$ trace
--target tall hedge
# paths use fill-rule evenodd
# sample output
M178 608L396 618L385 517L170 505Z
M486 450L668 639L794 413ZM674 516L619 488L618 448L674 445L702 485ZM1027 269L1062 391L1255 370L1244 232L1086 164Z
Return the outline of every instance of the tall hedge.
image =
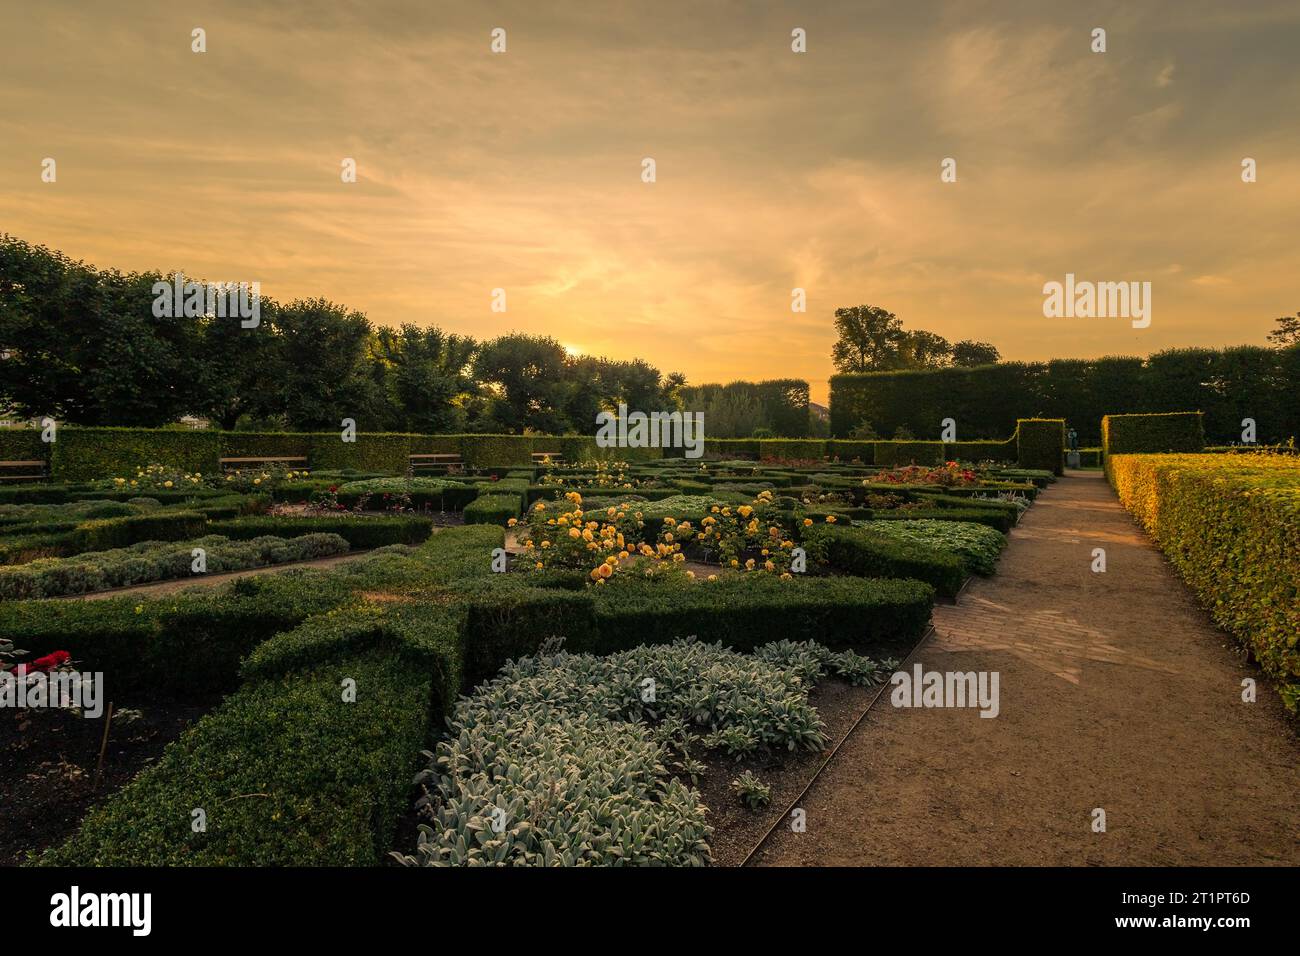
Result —
M1199 407L1205 414L1205 432L1214 444L1241 441L1242 418L1255 419L1260 443L1278 443L1300 432L1300 357L1300 344L1283 349L1246 346L1222 349L1170 349L1146 358L1123 357L1031 363L1009 362L972 369L938 369L835 375L831 380L831 435L845 438L861 422L869 422L879 435L890 435L903 426L920 438L938 438L943 418L955 418L961 440L999 439L1011 432L1018 416L1062 418L1078 432L1081 447L1100 443L1100 422L1103 415L1151 412L1176 412Z
M534 438L530 436L504 435L490 435L461 435L460 440L460 453L466 465L477 468L510 465L529 465L532 461L531 455L534 448Z
M59 429L51 453L51 476L54 480L72 482L126 476L138 468L153 464L172 466L188 472L213 473L218 472L221 453L221 435L216 431L181 429L149 429L64 427Z
M41 429L22 427L6 428L0 428L0 461L37 460L49 461L51 444L41 441Z
M1064 473L1065 423L1060 419L1022 419L1017 422L1017 464L1022 468L1049 470L1059 475Z
M1291 455L1119 454L1107 458L1107 474L1121 501L1147 531L1218 623L1249 648L1267 675L1278 681L1283 700L1293 713L1300 702L1300 502L1300 458Z
M340 432L312 433L308 464L311 469L350 469L364 471L403 473L408 469L411 443L411 435L398 433L356 433L354 442L344 442Z
M1178 413L1115 415L1104 416L1102 423L1102 449L1105 456L1118 454L1200 452L1205 446L1202 412L1184 412Z
M313 436L308 433L262 432L221 432L221 458L286 456L310 458Z

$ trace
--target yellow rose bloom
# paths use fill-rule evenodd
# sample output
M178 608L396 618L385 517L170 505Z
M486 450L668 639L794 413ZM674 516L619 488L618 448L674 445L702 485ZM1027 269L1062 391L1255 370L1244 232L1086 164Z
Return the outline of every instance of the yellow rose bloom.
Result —
M813 523L812 519L806 517L803 521L803 525L806 527L812 525Z

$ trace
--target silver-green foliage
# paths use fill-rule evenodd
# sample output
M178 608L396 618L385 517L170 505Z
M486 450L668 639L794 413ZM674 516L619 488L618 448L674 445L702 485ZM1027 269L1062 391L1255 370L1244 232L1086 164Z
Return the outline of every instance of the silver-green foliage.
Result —
M763 782L748 769L730 782L730 789L737 794L743 803L751 809L760 809L769 805L771 800L771 787Z
M339 486L339 493L391 494L416 493L436 494L454 488L465 488L465 482L441 478L427 477L384 477L346 482Z
M1006 544L1006 537L999 531L986 525L970 522L929 519L905 520L855 521L853 525L866 528L881 535L924 544L957 556L964 564L968 572L986 576L993 574L998 556Z
M856 686L867 686L880 683L892 673L897 664L894 660L875 661L852 651L834 651L813 641L796 642L784 640L763 645L755 651L755 657L796 675L807 684L813 684L828 672Z
M233 541L221 536L212 535L186 542L142 542L125 548L86 553L66 558L39 559L22 565L0 567L0 599L40 598L83 593L172 579L195 576L193 548L203 548L207 574L220 573L294 561L316 559L349 551L348 541L336 534L310 534L291 538L264 536L242 541Z
M698 794L669 772L692 777L702 767L692 755L692 747L721 747L739 756L759 748L822 750L827 740L823 723L808 702L809 672L708 644L682 640L671 645L645 646L604 657L582 654L544 654L508 663L498 677L456 705L448 735L417 780L427 791L421 801L433 823L422 825L416 854L398 857L410 865L701 865L709 862L708 828Z

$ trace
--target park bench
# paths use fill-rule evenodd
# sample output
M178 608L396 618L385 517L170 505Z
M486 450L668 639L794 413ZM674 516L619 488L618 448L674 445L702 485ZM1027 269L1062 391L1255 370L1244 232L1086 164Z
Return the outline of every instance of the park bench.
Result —
M224 457L220 459L220 464L223 470L239 469L246 466L255 466L270 464L297 464L305 468L307 461L306 456L262 456L260 457Z
M532 453L532 460L534 465L540 465L545 459L549 458L551 464L562 464L564 460L562 454L558 452L536 451Z
M42 480L46 478L45 470L46 462L42 460L6 460L0 462L0 481L23 481ZM7 469L18 468L24 469L23 473L8 473Z
M463 460L460 454L453 453L432 453L428 454L411 454L409 457L412 470L441 470L446 472L463 467Z

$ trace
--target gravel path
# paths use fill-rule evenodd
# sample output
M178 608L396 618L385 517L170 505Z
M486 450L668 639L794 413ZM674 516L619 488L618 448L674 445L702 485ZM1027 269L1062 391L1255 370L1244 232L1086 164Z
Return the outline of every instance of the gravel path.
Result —
M805 800L806 833L780 828L756 860L767 865L1192 865L1300 864L1300 744L1272 690L1261 680L1256 704L1241 702L1241 679L1260 676L1212 623L1097 473L1079 472L1053 484L1014 531L995 578L975 580L955 605L934 609L935 634L913 656L928 671L995 671L999 674L1000 716L984 720L975 709L899 708L885 695L813 786ZM1106 549L1107 572L1092 572L1093 548ZM1094 809L1105 810L1106 832L1093 832Z

